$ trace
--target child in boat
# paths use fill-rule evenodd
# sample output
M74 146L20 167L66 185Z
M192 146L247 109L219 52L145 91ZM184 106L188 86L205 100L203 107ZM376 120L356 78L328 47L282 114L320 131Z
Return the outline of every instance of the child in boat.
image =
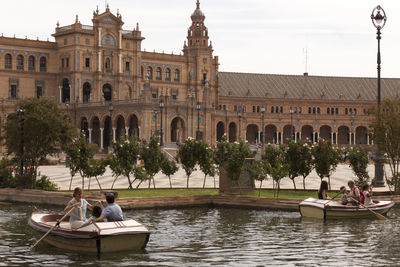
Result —
M371 197L372 195L372 190L369 184L364 184L366 185L363 185L362 189L364 197L364 203L361 204L368 205L373 205L375 204L372 199Z
M341 186L340 189L341 194L342 192L342 197L341 195L340 201L343 205L347 205L348 201L349 202L348 200L347 191L345 186Z
M85 223L80 226L80 228L84 227L96 221L96 219L100 217L102 212L102 208L101 207L96 205L97 206L93 206L92 215Z

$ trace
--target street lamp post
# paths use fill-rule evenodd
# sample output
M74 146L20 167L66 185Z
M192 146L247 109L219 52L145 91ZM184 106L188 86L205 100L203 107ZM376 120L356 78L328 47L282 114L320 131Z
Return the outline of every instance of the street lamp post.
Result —
M70 106L69 98L67 98L65 99L65 103L67 110L67 114L69 122L71 122L69 113L69 104ZM65 161L65 166L68 167L69 167L69 156L67 153Z
M241 124L242 112L242 108L240 105L238 114L239 124L239 140L241 140Z
M20 162L20 168L19 173L21 177L23 174L24 162L23 157L24 159L24 110L18 108L16 112L19 117L20 123Z
M385 25L387 18L384 10L378 4L373 10L371 15L371 19L374 26L377 30L378 49L377 56L377 96L378 116L379 121L380 117L381 93L380 79L381 65L380 44L381 36L381 30ZM378 147L376 154L375 161L375 176L376 180L375 185L377 187L384 187L383 172L383 164L381 152Z
M110 117L109 132L109 145L110 149L112 145L112 139L113 135L112 130L112 116L114 107L113 106L111 101L110 100L109 107ZM111 151L111 149L109 150Z
M160 146L162 147L164 146L163 137L163 114L164 102L162 98L161 98L159 103L160 111L160 117L161 115L160 124Z
M293 129L293 113L295 112L293 108L291 106L290 108L290 117L291 121L290 130L291 134L290 132L290 138L293 139L294 139L293 136L294 136Z
M265 135L264 122L265 108L263 104L261 108L262 118L262 138L261 143L263 148L264 147L265 141Z
M197 125L196 140L200 141L200 116L199 116L201 105L200 107L200 102L198 102L196 103L197 117Z

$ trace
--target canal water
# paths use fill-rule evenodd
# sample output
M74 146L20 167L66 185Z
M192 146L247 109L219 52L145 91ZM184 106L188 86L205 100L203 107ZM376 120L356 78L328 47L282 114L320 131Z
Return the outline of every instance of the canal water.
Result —
M11 207L0 207L0 266L211 266L400 266L400 210L391 210L389 221L377 220L340 220L324 222L319 220L302 219L298 212L287 212L218 208L198 208L171 210L142 210L125 212L125 216L137 220L147 226L152 232L147 248L143 251L106 254L99 259L95 256L63 251L42 242L32 253L28 248L41 236L26 225L33 206L15 204ZM52 213L61 211L59 207L41 207L41 211Z

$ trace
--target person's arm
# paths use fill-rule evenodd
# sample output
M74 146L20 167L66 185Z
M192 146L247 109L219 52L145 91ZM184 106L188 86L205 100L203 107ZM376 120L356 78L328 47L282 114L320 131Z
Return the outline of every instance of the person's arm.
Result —
M80 203L78 202L74 204L71 204L71 202L68 202L67 206L64 208L64 212L66 213L71 210L71 209L76 207L80 205Z
M327 196L327 191L324 190L322 193L323 199L326 200L331 199L331 198Z
M95 218L95 222L99 222L104 220L105 216L102 214L96 219Z

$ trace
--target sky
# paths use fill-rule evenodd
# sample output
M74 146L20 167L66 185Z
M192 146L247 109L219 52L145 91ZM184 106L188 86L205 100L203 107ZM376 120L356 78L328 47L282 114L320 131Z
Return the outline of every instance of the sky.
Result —
M394 0L372 1L368 0L201 0L201 9L206 15L205 24L208 28L210 40L212 41L215 56L219 56L220 71L256 73L302 75L306 70L311 75L334 76L377 77L377 49L376 30L372 24L370 16L374 7L380 4L387 14L387 22L382 31L381 49L382 61L382 77L400 77L400 1ZM187 29L191 24L190 16L196 7L196 0L106 0L115 15L118 8L124 23L124 30L132 30L138 21L142 35L146 38L142 44L142 48L151 51L180 54L187 35ZM55 40L50 34L54 33L57 21L63 26L74 24L76 14L82 24L92 25L93 12L98 5L100 13L105 11L105 0L70 0L66 1L54 0L13 0L2 3L2 14L0 18L0 31L4 36L22 38L46 40Z

